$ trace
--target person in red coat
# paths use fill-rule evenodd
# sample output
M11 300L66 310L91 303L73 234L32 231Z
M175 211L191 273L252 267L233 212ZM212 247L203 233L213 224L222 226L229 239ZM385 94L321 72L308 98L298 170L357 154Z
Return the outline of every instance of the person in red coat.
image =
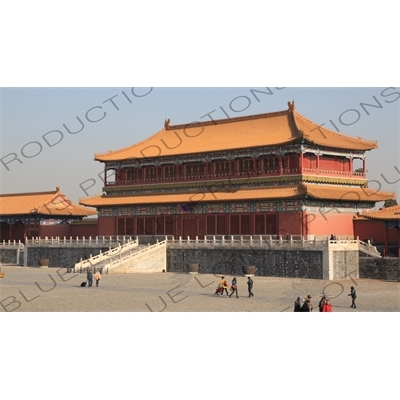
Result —
M327 299L323 307L322 311L325 312L332 312L332 306L329 299Z

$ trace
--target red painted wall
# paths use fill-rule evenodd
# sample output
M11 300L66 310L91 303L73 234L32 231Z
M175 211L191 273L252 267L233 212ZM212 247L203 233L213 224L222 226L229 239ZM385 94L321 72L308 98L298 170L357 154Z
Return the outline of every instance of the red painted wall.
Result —
M77 236L81 238L82 237L88 238L91 237L93 238L97 236L97 223L93 224L87 225L70 225L70 234L73 238Z
M384 223L377 221L371 221L359 220L353 219L354 233L355 237L359 237L360 240L369 239L373 239L373 242L379 244L384 244L385 240L385 227ZM398 237L397 236L397 231L394 227L388 230L388 240L389 244L397 244Z
M285 235L289 233L291 235L302 235L302 227L303 223L302 218L302 212L285 212L283 213L279 213L278 218L278 232L275 233L278 235Z
M68 224L58 224L54 225L40 225L39 230L39 234L40 238L44 238L47 237L49 238L54 237L52 238L58 237L62 238L64 237L68 238L71 236L70 233L70 225Z
M308 236L309 235L316 235L317 238L330 236L331 234L345 238L348 236L353 239L354 235L353 222L354 213L346 213L342 212L340 213L333 211L325 213L316 211L316 213L307 212L307 222L305 223Z
M116 235L115 218L113 217L99 217L98 220L98 235L101 236L111 236Z

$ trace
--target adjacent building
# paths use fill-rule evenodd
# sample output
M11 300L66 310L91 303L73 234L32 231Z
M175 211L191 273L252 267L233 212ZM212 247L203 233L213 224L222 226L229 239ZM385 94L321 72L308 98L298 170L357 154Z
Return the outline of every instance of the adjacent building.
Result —
M69 237L71 233L70 226L88 216L95 216L97 213L95 209L92 209L75 204L66 197L61 191L58 186L56 190L43 192L4 194L0 194L0 241L17 240L24 241L35 237L54 236L64 236ZM81 235L83 231L81 227L77 232ZM97 220L94 225L95 230ZM92 232L96 235L96 230Z

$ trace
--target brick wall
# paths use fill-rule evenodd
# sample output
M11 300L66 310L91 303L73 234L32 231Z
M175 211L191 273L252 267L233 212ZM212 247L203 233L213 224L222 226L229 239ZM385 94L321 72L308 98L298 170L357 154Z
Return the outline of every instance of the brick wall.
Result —
M187 272L186 265L191 262L200 264L199 273L209 273L221 275L242 275L242 265L255 265L257 268L256 275L261 276L289 277L323 279L323 262L322 251L286 251L270 250L266 251L260 250L210 249L167 249L167 271L174 272Z
M55 267L59 268L64 267L73 267L81 258L84 260L89 258L91 253L94 256L100 254L100 251L104 253L109 250L109 247L94 246L92 247L86 247L82 248L76 247L69 248L63 247L29 247L28 249L27 266L38 266L38 260L43 258L45 259L49 259L49 267Z
M398 281L400 282L400 258L382 258L360 257L359 265L360 273L360 278L368 278L385 280Z

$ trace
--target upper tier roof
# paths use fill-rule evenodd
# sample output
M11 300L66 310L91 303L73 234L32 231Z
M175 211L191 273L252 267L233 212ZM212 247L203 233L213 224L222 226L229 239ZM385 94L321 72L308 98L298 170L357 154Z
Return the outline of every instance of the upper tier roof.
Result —
M38 215L36 214L58 217L64 217L69 216L72 218L98 214L96 210L74 204L61 192L58 186L55 191L30 193L4 194L0 195L0 216L25 215Z
M134 145L119 150L101 154L95 154L95 160L108 162L155 157L173 156L187 154L221 151L264 146L282 145L304 140L319 146L341 149L363 151L377 148L377 142L364 140L360 138L355 138L337 133L324 128L304 117L295 110L294 102L290 103L288 110L263 114L212 121L201 122L172 126L169 120L165 122L164 129L147 139Z

